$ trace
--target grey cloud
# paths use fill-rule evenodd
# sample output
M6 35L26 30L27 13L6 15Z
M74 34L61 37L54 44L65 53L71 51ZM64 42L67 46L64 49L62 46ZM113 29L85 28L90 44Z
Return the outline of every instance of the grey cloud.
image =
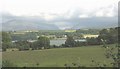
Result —
M114 27L118 26L117 17L118 16L110 17L96 17L94 16L86 18L79 18L78 16L83 14L77 10L78 11L75 11L73 12L71 17L70 18L66 18L67 14L65 15L50 14L52 15L50 16L55 15L56 17L54 19L50 20L49 21L44 19L43 17L39 16L15 16L8 14L3 14L3 26L2 24L3 30L28 30L32 29L39 30L43 29L46 30L51 30L62 29L60 28L64 29L69 28L75 29L90 28L101 28ZM9 21L9 20L13 20L14 21Z

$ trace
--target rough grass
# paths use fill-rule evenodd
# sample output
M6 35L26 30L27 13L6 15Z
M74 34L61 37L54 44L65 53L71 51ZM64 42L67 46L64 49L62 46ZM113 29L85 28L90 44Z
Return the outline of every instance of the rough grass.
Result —
M97 66L95 62L91 62L92 60L92 59L101 64L105 64L110 67L113 65L109 64L114 60L110 59L107 59L104 54L105 54L105 49L100 46L89 46L85 47L80 47L70 48L66 48L50 49L42 50L26 51L17 51L7 52L3 52L3 57L2 55L3 60L7 60L15 64L20 67L26 66L29 67L34 67L38 66L43 67L64 67L65 63L66 64L70 66L74 66L71 64L74 63L78 65L87 66L85 67ZM115 45L111 45L112 47ZM117 49L116 50L117 52Z

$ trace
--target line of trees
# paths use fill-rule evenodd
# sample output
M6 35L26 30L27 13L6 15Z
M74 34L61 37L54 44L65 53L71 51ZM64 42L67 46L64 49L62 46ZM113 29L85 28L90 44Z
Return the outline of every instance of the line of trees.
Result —
M73 47L81 46L85 46L89 45L87 46L92 45L99 45L103 44L104 41L106 45L107 44L111 44L118 43L118 37L120 36L118 32L120 28L120 27L117 27L115 28L103 29L99 31L99 36L97 38L91 37L93 38L86 38L87 42L81 42L77 41L77 42L74 40L72 36L68 36L64 46L67 47ZM120 41L120 40L119 39L119 41Z
M34 49L35 50L43 48L46 49L50 48L50 40L46 37L42 37L42 36L38 38L38 40L32 43L25 40L21 40L14 43L12 43L12 40L9 33L5 32L2 32L2 50L5 51L7 50L5 49L12 48L17 48L21 51L22 50L29 50L31 47L32 51Z
M118 34L119 27L115 27L117 28L103 29L100 31L99 32L99 36L96 38L86 38L87 42L83 42L75 41L73 37L73 35L69 34L67 36L67 40L66 38L65 44L63 44L59 47L76 47L80 46L93 45L98 45L103 44L103 40L106 44L109 44L118 43L118 39L119 35ZM40 36L37 40L38 41L36 41L32 43L25 40L24 41L20 40L22 41L18 41L14 43L12 43L12 41L9 31L8 33L6 32L2 32L2 50L5 51L6 51L7 48L18 48L20 50L29 50L31 48L33 50L43 49L47 49L51 48L50 44L50 40L49 38Z
M120 28L120 27L116 27L116 28L102 29L103 30L99 31L99 36L96 38L87 38L87 44L90 45L98 45L103 44L103 40L106 44L111 44L118 43L118 38L120 35L119 36L118 32Z
M20 50L30 50L28 49L34 50L45 49L49 49L50 47L50 42L49 38L45 37L42 37L42 36L38 38L38 40L32 43L27 41L21 41L15 42L15 43L16 46L14 46Z
M75 47L86 46L86 42L75 41L72 35L67 35L67 40L66 40L64 45L63 43L63 47Z

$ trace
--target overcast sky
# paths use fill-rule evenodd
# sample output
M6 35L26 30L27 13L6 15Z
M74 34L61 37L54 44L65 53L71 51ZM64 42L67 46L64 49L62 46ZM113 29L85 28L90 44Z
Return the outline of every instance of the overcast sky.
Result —
M47 20L45 21L48 21L56 19L65 18L63 19L79 18L83 18L100 17L116 17L118 12L118 1L120 1L120 0L0 0L2 4L1 4L2 6L0 10L0 14L1 12L5 13L9 13L16 16L39 16L45 19ZM61 22L61 24L64 24L64 22Z
M2 0L2 5L3 9L2 7L3 11L2 9L3 12L8 12L15 15L19 16L24 15L34 16L35 15L42 15L40 14L45 13L47 17L47 14L65 14L69 12L71 12L71 13L75 11L73 10L81 10L79 11L85 15L83 16L87 16L88 13L93 13L91 12L95 13L94 12L100 9L102 10L98 12L96 12L96 15L101 16L106 12L108 12L109 13L108 16L112 16L114 15L113 11L114 13L113 9L116 8L119 0ZM105 10L106 8L106 11Z

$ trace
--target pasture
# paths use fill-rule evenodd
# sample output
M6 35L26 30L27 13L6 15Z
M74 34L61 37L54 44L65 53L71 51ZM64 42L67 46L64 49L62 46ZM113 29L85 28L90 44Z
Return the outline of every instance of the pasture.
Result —
M64 67L66 63L69 66L73 66L72 64L74 63L80 66L92 67L96 67L97 66L96 63L105 64L110 67L112 66L111 63L112 62L114 61L111 59L107 59L104 54L105 54L105 50L106 49L102 48L102 44L101 46L86 46L70 48L59 48L49 49L41 50L25 51L15 51L7 52L3 52L2 55L3 60L7 60L16 65L19 67L25 67L23 66L30 67ZM110 45L108 46L115 47L115 45L114 45ZM94 61L96 62L92 62L92 58ZM115 51L117 54L117 49Z

